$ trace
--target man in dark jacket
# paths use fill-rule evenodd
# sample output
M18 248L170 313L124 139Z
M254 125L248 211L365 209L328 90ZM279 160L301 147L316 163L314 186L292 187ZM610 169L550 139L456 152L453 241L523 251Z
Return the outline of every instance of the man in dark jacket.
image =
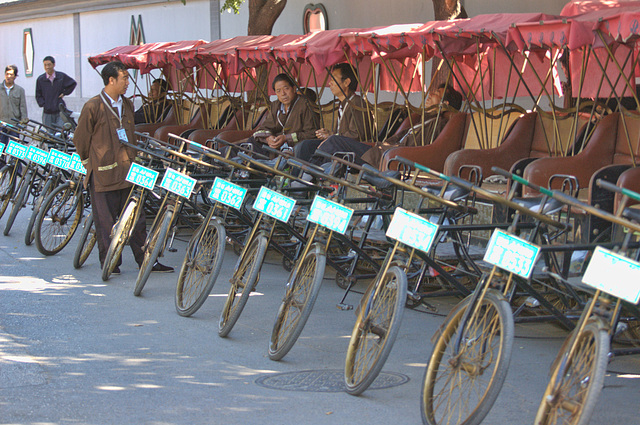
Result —
M76 81L64 73L59 71L55 71L55 59L51 56L46 56L43 61L45 73L39 76L36 81L36 100L39 106L43 108L43 112L42 123L49 127L63 127L63 122L60 116L60 109L59 105L62 101L63 97L72 93L77 85Z

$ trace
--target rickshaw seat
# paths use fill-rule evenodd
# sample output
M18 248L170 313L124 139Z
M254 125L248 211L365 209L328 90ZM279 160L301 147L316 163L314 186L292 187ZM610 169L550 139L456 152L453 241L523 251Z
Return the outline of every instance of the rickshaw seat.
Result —
M632 164L639 158L640 116L635 114L615 112L601 119L596 125L589 141L585 148L579 153L573 156L567 157L541 158L528 165L524 171L524 178L540 186L548 187L552 176L559 174L564 175L570 175L576 177L580 188L587 188L594 173L606 166ZM557 189L562 182L558 181L552 188ZM525 194L531 191L525 190Z
M228 123L222 129L199 129L195 130L189 135L188 139L207 146L211 148L209 141L221 133L225 131L241 130L245 128L245 122L247 118L248 111L242 109L237 111Z
M399 164L393 160L398 155L438 171L443 171L445 160L450 154L462 148L468 131L471 118L470 113L456 112L446 112L449 116L449 120L436 138L430 145L420 146L401 146L390 149L385 152L382 159L380 169L383 170L396 170Z
M454 152L447 157L444 166L444 174L451 175L457 175L461 166L468 165L475 165L481 167L483 176L487 176L492 174L491 167L495 165L508 171L517 160L535 155L533 151L533 143L536 124L539 122L538 117L538 113L532 112L524 115L518 120L502 142L498 147L490 149L465 149Z

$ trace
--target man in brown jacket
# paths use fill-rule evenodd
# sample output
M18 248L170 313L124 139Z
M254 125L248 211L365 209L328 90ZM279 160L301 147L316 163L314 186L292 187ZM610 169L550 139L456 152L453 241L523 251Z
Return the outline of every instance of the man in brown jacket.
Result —
M282 150L291 148L300 141L313 137L318 127L319 119L318 114L312 110L310 102L306 96L298 95L294 82L287 74L281 73L276 76L272 83L272 87L278 99L272 103L264 122L257 128L252 137L236 143L250 142L253 146L254 151L264 154L263 145L267 145L272 148Z
M110 232L125 205L131 186L125 179L136 153L134 149L124 146L121 141L134 143L134 110L132 102L124 96L129 84L129 76L125 66L121 62L115 61L105 65L101 72L105 86L100 94L90 99L83 107L73 139L77 152L87 170L84 183L90 192L94 222L101 266L103 265L110 242ZM138 265L142 264L144 257L143 247L147 238L144 209L130 237L130 245ZM158 263L154 267L154 271L170 271L174 270ZM119 274L120 258L117 266L111 274Z
M351 66L345 62L334 66L331 72L329 83L330 90L340 101L337 124L333 132L323 128L316 131L316 139L305 140L294 148L295 157L320 164L327 161L321 157L312 157L317 149L332 154L336 152L354 152L356 158L360 158L372 145L361 143L371 138L368 125L371 121L371 116L362 97L354 93L357 87L357 78Z

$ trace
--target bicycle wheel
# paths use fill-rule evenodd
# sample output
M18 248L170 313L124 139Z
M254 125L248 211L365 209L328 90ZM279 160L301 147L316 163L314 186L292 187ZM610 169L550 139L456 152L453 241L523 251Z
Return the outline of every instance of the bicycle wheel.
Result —
M115 268L118 262L122 252L129 238L138 216L137 209L140 201L136 198L132 198L128 202L118 220L112 229L110 244L102 266L102 280L107 281L112 272Z
M70 241L78 227L82 218L84 207L82 187L77 184L71 184L71 182L67 182L62 185L54 189L44 201L36 219L35 228L35 240L38 251L44 255L53 255L61 251Z
M238 260L233 277L231 279L231 286L219 320L219 327L218 334L222 337L226 337L234 326L240 315L249 297L250 293L257 283L258 277L266 252L268 240L264 234L260 233L254 237L245 253Z
M293 266L293 271L286 286L286 291L278 311L272 332L268 354L271 360L280 360L288 353L297 340L305 325L317 298L324 275L326 263L326 257L323 246L314 244L302 261L298 269L297 264Z
M575 349L571 357L569 352L571 344L566 344L565 352L561 354L562 361L558 362L551 374L551 379L546 389L537 413L535 424L540 425L553 424L588 425L603 385L608 362L609 344L609 336L601 321L597 320L586 324L583 330L577 337Z
M0 219L7 209L14 192L15 188L15 181L12 177L13 171L13 165L5 165L0 171Z
M146 243L144 259L138 274L134 289L134 295L139 296L146 283L156 261L163 249L169 232L169 228L171 224L173 214L173 210L169 208L164 211L160 220L156 222L150 233Z
M41 192L38 196L34 202L33 209L30 217L25 234L25 245L30 246L35 239L35 225L39 211L45 200L49 194L53 191L54 187L54 181L50 179L45 184Z
M93 224L93 214L91 211L85 219L83 226L83 230L74 255L73 266L77 269L83 266L84 263L93 249L97 241L96 233Z
M32 172L33 171L29 170L21 182L17 195L14 200L14 204L9 215L3 232L4 236L8 236L17 216L18 212L22 209L25 203L28 196L28 191L31 184L32 176Z
M423 422L430 425L455 424L479 425L488 413L496 399L504 382L510 361L514 330L513 317L509 304L499 292L489 289L475 315L473 313L464 324L462 319L472 296L468 297L455 307L435 343L425 374L421 398L421 410ZM455 347L461 332L463 332L457 352Z
M367 389L379 374L389 355L401 324L407 293L407 277L403 270L396 266L389 268L387 272L382 278L374 281L372 289L364 294L366 298L358 315L350 340L345 363L345 380L346 390L349 394L358 395Z
M193 235L189 243L186 254L181 267L175 294L175 306L178 314L184 317L191 316L204 304L214 285L221 269L225 251L226 232L224 227L214 216L208 223L204 222Z

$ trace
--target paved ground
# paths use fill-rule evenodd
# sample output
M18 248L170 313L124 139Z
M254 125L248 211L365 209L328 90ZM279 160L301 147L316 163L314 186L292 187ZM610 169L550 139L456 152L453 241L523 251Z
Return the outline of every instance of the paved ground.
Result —
M282 362L272 362L267 357L268 339L287 275L275 257L262 269L260 284L228 339L217 337L217 323L236 257L230 249L227 253L222 273L208 301L193 318L178 317L172 304L177 274L153 275L139 298L132 295L136 272L130 252L126 253L122 274L102 283L95 253L81 270L72 269L73 244L57 256L45 258L33 247L27 247L22 243L27 215L24 210L9 237L0 237L0 424L420 424L419 398L424 366L431 349L430 338L455 300L437 300L438 314L406 310L400 333L384 371L388 373L383 384L397 383L405 376L408 382L389 388L370 390L358 398L339 391L345 353L355 314L335 309L342 293L328 272L315 309L298 343ZM517 325L513 357L507 381L497 402L484 423L494 425L531 424L547 379L548 368L566 334L551 325ZM640 355L613 360L592 424L640 424ZM185 241L177 241L178 253L171 253L162 261L177 267L184 253ZM274 380L274 373L297 373ZM347 300L355 304L359 298L354 294ZM316 376L296 372L317 371ZM287 389L267 388L270 383Z

